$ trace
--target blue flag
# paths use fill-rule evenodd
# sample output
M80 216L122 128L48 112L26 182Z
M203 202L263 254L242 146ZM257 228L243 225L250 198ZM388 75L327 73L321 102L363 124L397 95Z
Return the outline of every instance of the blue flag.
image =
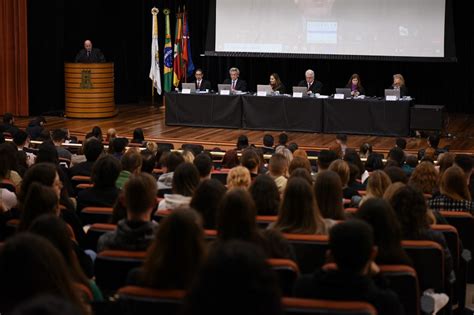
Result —
M186 61L187 67L187 74L191 77L195 69L195 67L193 63L191 49L191 44L189 32L189 25L187 16L187 12L185 10L184 17L184 34L183 38L187 39L186 40L185 44L187 49L187 63Z

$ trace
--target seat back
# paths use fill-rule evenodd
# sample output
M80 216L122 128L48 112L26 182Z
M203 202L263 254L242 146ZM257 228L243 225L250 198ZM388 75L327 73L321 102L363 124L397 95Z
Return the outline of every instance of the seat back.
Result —
M277 216L256 216L256 221L258 226L263 229L266 229L268 226L270 224L277 221Z
M396 292L403 307L406 315L420 315L420 293L418 279L416 272L412 267L404 265L379 265L380 273L388 279L390 284L390 288L395 292Z
M182 290L158 290L149 288L134 286L127 286L119 289L118 292L118 301L123 314L128 315L139 314L143 315L154 314L167 314L171 315L178 314L180 308L183 303L183 300L186 292Z
M117 226L114 224L110 224L96 223L91 225L87 231L86 238L86 247L95 251L97 251L97 244L100 237L101 236L106 233L109 232L115 231Z
M80 215L83 224L106 223L110 222L113 212L113 208L111 207L86 207L81 210Z
M146 255L146 252L138 252L114 250L106 250L99 253L95 261L94 268L97 284L104 292L108 293L112 292L125 285L128 273L132 269L142 265Z
M402 241L402 246L410 257L414 264L414 267L418 276L420 289L423 291L431 288L438 292L445 292L444 252L442 248L438 243L431 241L407 240Z
M327 235L317 235L295 234L284 234L284 236L292 245L294 249L296 257L296 261L300 269L301 273L310 273L323 266L326 261L326 252L329 247Z
M287 315L302 314L327 315L376 315L377 313L376 309L369 303L356 301L339 301L317 300L294 298L283 298L282 302L285 314Z
M445 239L450 252L453 259L453 266L456 272L458 271L459 267L460 259L461 243L457 229L451 225L431 225L431 229L442 233Z
M279 282L282 294L285 296L291 296L293 290L294 284L299 275L299 269L297 265L294 261L286 259L268 259L267 262L271 267L277 275Z
M224 171L216 170L211 173L211 178L219 181L226 186L227 180L228 171Z

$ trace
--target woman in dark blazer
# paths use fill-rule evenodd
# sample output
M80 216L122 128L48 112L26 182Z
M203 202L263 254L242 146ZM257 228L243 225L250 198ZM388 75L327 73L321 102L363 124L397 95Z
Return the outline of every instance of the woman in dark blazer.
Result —
M400 97L406 96L408 95L408 91L406 87L404 77L400 74L394 74L393 77L393 83L391 86L392 89L400 90Z
M361 83L361 80L358 74L353 74L349 80L346 86L346 88L350 88L351 90L351 95L355 97L361 95L365 95L365 90Z
M279 94L285 94L285 87L282 83L278 74L276 73L274 73L270 75L270 85L272 88L273 92L279 92Z

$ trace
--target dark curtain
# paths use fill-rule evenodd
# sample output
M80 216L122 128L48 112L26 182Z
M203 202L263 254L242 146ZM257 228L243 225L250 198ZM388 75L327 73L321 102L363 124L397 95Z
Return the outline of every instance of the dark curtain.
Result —
M10 112L15 115L28 116L28 64L27 33L27 4L26 0L2 0L0 3L0 97L0 115L6 112Z
M155 1L118 0L113 2L102 0L85 0L81 1L51 0L37 1L29 0L28 5L30 111L35 114L64 109L64 90L63 63L74 59L76 53L80 50L85 39L91 39L95 47L102 49L107 59L115 63L116 89L116 103L121 104L126 103L149 104L151 97L151 82L148 78L150 63L151 25L151 7L156 6L160 9L159 20L159 44L162 51L164 43L164 22L163 7L172 8L171 23L171 33L174 40L175 16L178 6L186 5L189 12L189 19L193 58L195 65L202 68L215 87L226 78L228 67L235 66L240 68L242 78L247 80L251 89L255 90L257 84L266 83L271 72L277 72L289 89L304 77L304 71L309 68L314 69L319 80L325 84L325 94L333 94L335 88L344 86L352 73L359 73L368 95L383 95L384 89L391 85L393 73L403 73L410 93L418 104L446 105L450 112L473 112L474 80L472 75L474 68L474 29L469 22L474 13L468 1L453 1L455 39L458 62L454 63L366 61L268 58L204 57L209 11L209 0ZM276 31L277 26L269 26L269 31ZM234 23L239 24L237 12Z

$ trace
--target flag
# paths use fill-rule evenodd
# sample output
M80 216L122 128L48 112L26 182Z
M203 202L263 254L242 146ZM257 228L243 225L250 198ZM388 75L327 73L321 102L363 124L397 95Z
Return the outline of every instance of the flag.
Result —
M173 83L175 87L179 87L178 86L183 76L183 72L182 49L182 37L183 33L182 26L182 14L178 10L177 17L175 33L174 54L174 63L173 68L174 72L173 79Z
M170 17L169 19L170 10L165 8L163 12L165 15L165 35L164 58L164 92L170 92L171 90L173 78L173 50L171 41L170 24Z
M149 76L153 82L153 86L157 89L157 92L160 96L162 91L161 86L161 78L159 62L159 56L158 33L158 20L157 15L159 11L155 6L151 11L152 15L152 33L151 56L151 64Z
M190 39L189 30L188 15L186 11L185 10L183 17L183 27L184 31L183 40L183 58L185 61L185 75L192 76L193 73L195 69L195 67L193 63L191 49L191 43Z

